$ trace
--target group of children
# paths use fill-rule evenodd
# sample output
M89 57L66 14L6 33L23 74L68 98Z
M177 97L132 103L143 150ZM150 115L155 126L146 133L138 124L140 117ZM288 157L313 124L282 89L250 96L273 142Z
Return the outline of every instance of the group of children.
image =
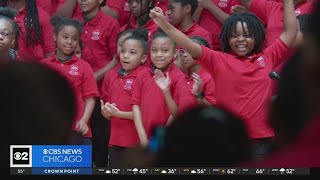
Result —
M259 157L264 155L274 135L267 122L268 104L272 94L272 81L267 74L276 68L287 58L295 44L298 28L296 16L302 13L311 13L312 4L316 1L290 1L276 2L269 0L127 0L83 0L53 1L47 10L37 0L2 0L0 5L10 8L0 8L0 56L9 60L32 60L40 62L56 70L67 78L75 92L77 109L72 130L79 132L84 136L83 144L100 143L100 148L110 147L109 158L109 165L115 167L119 165L122 152L138 145L147 146L153 129L159 126L166 126L180 114L199 104L225 107L243 119L255 148L253 154ZM103 116L104 126L111 126L110 132L101 126L98 134L94 134L91 122ZM241 4L252 13L234 13ZM108 137L107 133L110 133L110 142L105 138L95 139L95 135ZM281 18L273 20L276 12ZM107 166L97 162L96 166ZM96 157L104 160L108 157Z

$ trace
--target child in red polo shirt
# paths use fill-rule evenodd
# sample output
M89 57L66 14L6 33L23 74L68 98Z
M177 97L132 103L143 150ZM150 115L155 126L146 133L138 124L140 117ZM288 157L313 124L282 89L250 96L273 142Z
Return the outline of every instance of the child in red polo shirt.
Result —
M148 41L148 33L146 29L138 28L131 33L133 34L124 40L123 45L120 50L120 60L121 66L118 67L107 73L104 79L101 94L101 98L103 101L101 105L101 114L107 119L111 120L111 132L109 146L110 146L109 159L109 167L120 167L119 159L122 152L131 148L139 144L139 139L133 120L132 108L129 102L132 94L132 87L139 73L146 71L146 67L142 65L146 60L148 52L147 39Z
M185 1L181 0L169 0L168 5L169 9L167 13L168 17L168 21L178 29L188 36L190 37L193 36L199 36L204 38L210 44L210 48L212 45L212 37L210 33L205 29L197 24L197 23L193 21L192 17L194 13L198 6L198 1L196 0Z
M82 0L78 1L79 5L82 11L82 20L84 23L83 30L81 38L83 43L83 47L81 57L90 64L94 72L95 79L98 84L98 88L100 91L105 74L116 66L118 62L116 59L117 51L117 46L116 42L117 36L119 32L119 23L113 18L107 15L101 11L101 7L105 5L106 1L94 0ZM109 131L108 133L109 123L111 123L107 121L101 116L100 100L97 100L92 119L92 124L94 144L98 143L99 148L93 147L93 157L95 164L99 167L103 167L107 166L107 153L104 152L103 155L96 152L96 149L107 149ZM105 162L96 162L101 160Z
M96 84L94 80L93 72L89 64L85 61L77 57L74 52L79 43L80 39L82 24L75 20L67 19L60 17L55 17L50 20L55 27L54 32L55 32L54 37L56 44L56 51L49 57L40 61L60 73L69 81L74 91L76 99L75 104L77 108L74 119L72 130L80 132L84 137L82 144L91 144L92 132L91 134L90 121L91 115L93 111L95 103L95 98L100 96ZM71 145L75 140L71 139L70 141Z
M198 7L193 16L194 20L199 23L199 25L211 33L213 41L209 44L212 44L211 48L214 50L218 50L221 51L221 42L219 38L219 35L221 31L222 25L227 18L232 14L231 7L240 4L239 0L198 0Z
M12 20L15 16L15 11L11 9L7 8L0 7L0 56L1 58L0 63L9 60L16 60L16 51L17 47L16 40L18 39L19 35L19 26Z
M215 84L213 79L212 76L197 63L188 52L183 49L179 49L179 55L181 56L182 66L187 70L186 73L188 77L187 81L187 85L194 95L194 100L193 104L198 105L198 104L211 106L216 104ZM204 45L205 47L210 48L210 46L208 42L202 37L197 36L193 36L189 38L194 42L200 45Z
M7 3L8 7L12 8L18 11L18 13L14 19L15 22L20 26L21 30L21 35L18 39L18 47L19 45L18 55L21 59L26 60L40 60L51 55L54 50L55 46L52 36L53 32L53 28L49 21L50 19L48 13L41 8L37 8L36 0L8 0Z
M176 116L178 112L184 111L187 106L190 94L191 94L186 85L186 77L173 63L174 57L176 54L175 44L165 33L160 31L152 39L150 48L151 60L154 65L145 73L139 75L136 79L133 90L131 101L133 113L134 121L139 137L141 145L147 145L149 139L152 131L156 127L160 125L164 126L169 123L173 116ZM166 77L163 77L165 73Z
M111 17L101 12L100 6L104 6L105 2L104 0L101 4L99 0L93 0L89 1L85 0L86 1L79 1L80 7L83 13L82 19L84 23L82 35L81 37L83 42L82 59L86 60L91 66L95 74L95 78L97 82L101 82L106 72L115 67L116 63L116 54L117 48L116 41L117 35L119 32L119 25L117 21Z
M271 80L268 75L270 71L285 59L293 44L297 33L297 24L293 4L291 0L286 0L284 3L284 30L280 37L269 47L263 50L264 34L264 27L257 17L249 13L237 14L231 15L224 23L221 34L222 42L222 50L225 52L217 52L195 43L182 33L167 22L164 17L160 8L156 8L151 11L150 15L158 26L164 30L176 43L188 51L197 62L211 74L215 81L217 105L225 107L236 114L243 119L248 129L249 134L252 139L253 149L253 156L260 158L266 154L271 144L274 134L273 130L269 127L267 119L267 107L272 95Z

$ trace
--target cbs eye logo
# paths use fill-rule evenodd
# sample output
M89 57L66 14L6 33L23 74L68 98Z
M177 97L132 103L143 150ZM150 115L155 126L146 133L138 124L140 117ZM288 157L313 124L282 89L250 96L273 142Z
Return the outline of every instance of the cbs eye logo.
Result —
M30 145L11 145L10 148L10 167L32 167L32 146Z

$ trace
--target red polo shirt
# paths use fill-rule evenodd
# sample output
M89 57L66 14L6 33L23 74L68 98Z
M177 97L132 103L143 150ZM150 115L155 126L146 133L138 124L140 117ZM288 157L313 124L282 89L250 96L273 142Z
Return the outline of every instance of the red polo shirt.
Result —
M212 46L212 36L207 30L200 26L196 23L194 23L190 28L186 30L182 30L180 26L177 26L177 30L178 29L189 37L196 36L198 36L203 37L209 44L211 48Z
M42 43L40 44L35 45L34 47L26 45L26 28L24 24L24 21L27 11L25 7L23 10L18 13L14 20L20 27L21 28L21 32L18 41L19 50L18 51L19 57L21 57L21 59L28 60L34 60L38 61L44 58L45 58L45 54L53 52L55 48L55 43L53 39L53 26L49 23L50 18L47 12L40 8L37 8L38 10L39 19L40 25L42 29Z
M36 2L37 6L42 8L44 10L50 15L52 14L52 3L51 1L53 0L36 0Z
M124 71L120 65L118 67L106 73L102 86L101 97L105 103L106 102L115 103L118 109L122 111L126 111L127 112L132 111L132 105L130 104L130 100L132 96L132 88L134 84L139 73L142 73L148 70L146 67L142 66L137 67L134 71L127 75L124 74ZM133 120L124 119L112 116L111 119L111 130L109 146L113 145L125 147L133 147L139 144L139 138Z
M202 79L201 92L202 90L205 94L204 98L212 105L216 105L216 98L215 85L214 81L212 77L206 70L202 69L200 69L197 73L201 78ZM190 91L192 97L195 94L192 94L193 84L194 86L194 81L192 77L187 77L187 85ZM192 104L197 105L198 105L198 102L194 96Z
M78 2L77 4L74 10L73 9L73 14L72 18L78 19L82 19L82 12L80 8ZM65 0L59 0L58 8L62 6L64 4Z
M71 130L76 130L76 123L82 118L85 108L85 99L99 97L99 93L97 87L96 82L94 78L93 72L89 64L83 60L75 56L73 56L71 60L63 63L57 59L54 52L52 56L41 60L41 64L42 63L50 67L59 73L67 79L72 87L74 91L76 108L76 112L73 125ZM90 119L88 123L89 130L85 137L92 137L91 129L90 124Z
M221 50L221 41L219 40L219 36L221 31L222 25L208 10L204 9L201 15L201 18L199 22L199 25L206 29L207 31L211 33L212 37L212 49L217 50ZM230 14L232 14L231 9L232 6L236 5L240 5L240 2L237 0L211 0L214 4L224 12Z
M131 100L131 104L140 106L142 117L143 125L146 132L148 138L149 138L154 128L160 125L165 126L170 115L169 111L162 92L155 82L153 70L148 70L147 72L139 75L136 79L134 86ZM174 64L170 64L172 65L164 72L165 75L168 71L171 80L170 89L172 95L174 100L179 107L180 112L184 111L189 104L190 107L190 101L188 97L190 97L190 91L186 85L186 78L184 74Z
M269 46L282 34L283 30L283 3L275 2L276 1L271 1L253 0L250 6L249 10L257 16L263 23L267 25L266 30L266 37L265 44L267 48ZM297 16L303 14L310 14L312 11L311 7L312 3L313 2L309 2L305 1L306 2L302 2L299 6L295 7L295 11Z
M272 129L268 125L267 116L268 118L268 108L272 94L272 81L268 75L270 71L284 60L285 60L290 49L278 38L273 44L258 54L245 58L239 58L232 55L211 50L203 46L203 53L198 62L202 67L207 69L214 79L216 87L216 99L217 105L220 105L228 109L241 117L246 125L251 138L257 138L272 137L274 134Z
M104 67L112 60L113 56L117 54L117 46L116 42L119 31L119 25L117 21L113 18L105 14L100 10L97 14L91 21L87 22L82 19L83 23L84 22L82 34L81 39L82 37L83 46L81 58L88 62L91 66L94 72L98 71Z

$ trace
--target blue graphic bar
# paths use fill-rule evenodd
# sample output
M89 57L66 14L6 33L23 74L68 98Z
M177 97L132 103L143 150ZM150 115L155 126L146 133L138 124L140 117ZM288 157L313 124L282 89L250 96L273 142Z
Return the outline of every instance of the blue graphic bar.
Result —
M32 145L32 167L68 167L73 168L88 167L92 168L92 146L86 145Z

